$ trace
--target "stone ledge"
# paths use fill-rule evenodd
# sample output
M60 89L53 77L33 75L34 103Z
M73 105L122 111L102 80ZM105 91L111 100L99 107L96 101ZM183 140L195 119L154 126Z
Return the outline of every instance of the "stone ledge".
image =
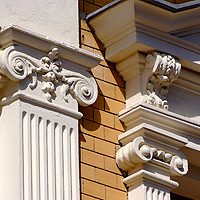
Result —
M0 33L0 44L3 50L9 46L14 45L23 45L37 49L41 51L48 52L53 48L57 47L58 48L59 46L59 56L64 59L66 59L81 65L85 66L90 69L98 65L99 62L103 60L103 58L102 57L98 55L79 48L78 48L65 44L42 35L25 29L21 27L14 25L11 26L6 28L7 29L2 29Z

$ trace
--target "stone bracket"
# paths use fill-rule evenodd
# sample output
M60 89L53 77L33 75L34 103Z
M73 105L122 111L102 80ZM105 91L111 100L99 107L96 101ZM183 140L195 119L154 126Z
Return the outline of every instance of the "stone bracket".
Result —
M146 93L144 96L143 101L146 103L160 107L166 109L168 109L168 102L166 97L170 86L175 80L177 80L181 70L181 65L179 61L174 58L170 55L162 53L154 52L152 54L148 54L146 57L146 61L145 65L147 69L151 69L152 70L148 78L146 86Z

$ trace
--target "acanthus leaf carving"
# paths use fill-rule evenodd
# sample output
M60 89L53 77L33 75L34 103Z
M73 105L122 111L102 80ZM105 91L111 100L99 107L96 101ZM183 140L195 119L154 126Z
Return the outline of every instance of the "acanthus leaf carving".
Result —
M32 82L28 85L32 89L36 89L38 81L38 76L41 75L43 83L43 85L41 89L44 93L48 101L52 102L52 99L56 98L56 91L58 84L62 85L62 91L63 99L68 103L67 94L69 93L78 101L80 105L85 106L89 105L95 102L97 95L97 87L96 83L94 79L88 72L84 73L79 73L67 70L63 70L62 66L62 62L58 60L58 55L59 51L57 48L53 48L48 54L40 59L35 58L27 54L18 51L15 46L13 46L6 49L1 52L1 60L0 73L6 76L10 79L14 81L20 81L24 79L28 76L32 77Z
M179 176L184 175L187 173L188 169L188 164L187 160L183 154L179 155L172 154L163 150L158 149L147 144L145 142L144 137L140 136L136 138L131 142L122 147L117 151L116 158L117 164L119 168L125 171L129 171L135 167L136 167L136 165L153 161L159 161L168 165L170 174L173 175Z
M153 52L155 53L149 54L146 57L146 61L145 65L147 69L152 69L151 75L150 75L146 85L146 94L144 97L143 101L146 103L160 107L166 109L168 109L168 102L166 97L168 93L169 88L173 81L177 80L181 70L181 65L179 61L174 58L170 55L161 53Z

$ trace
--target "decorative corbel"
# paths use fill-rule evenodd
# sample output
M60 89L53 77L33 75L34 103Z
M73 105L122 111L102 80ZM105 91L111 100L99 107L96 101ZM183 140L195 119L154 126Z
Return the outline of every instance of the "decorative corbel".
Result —
M68 70L64 70L62 66L62 62L58 59L59 52L58 48L54 48L49 52L47 56L44 56L39 59L33 56L27 54L15 47L12 46L0 52L0 66L1 82L1 87L5 87L3 85L5 77L13 81L19 81L23 80L28 76L32 78L32 82L28 85L33 91L37 86L38 80L38 76L41 76L42 84L43 85L41 89L45 95L48 101L52 102L52 99L56 98L56 90L59 84L61 87L61 91L63 99L68 103L67 94L69 93L78 101L80 105L85 106L89 105L95 102L97 97L97 85L94 79L88 72L83 72L87 75Z
M152 70L148 79L146 86L146 93L144 96L143 101L146 103L160 107L166 109L168 109L168 102L166 97L170 86L178 77L180 73L181 69L181 65L179 61L174 58L170 55L162 53L154 52L152 54L148 54L146 57L146 61L145 65L147 69L151 69Z

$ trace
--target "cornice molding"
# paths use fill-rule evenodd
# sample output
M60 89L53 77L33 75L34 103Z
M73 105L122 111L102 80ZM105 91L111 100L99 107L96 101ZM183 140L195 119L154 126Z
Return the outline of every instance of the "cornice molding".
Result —
M188 2L184 3L175 4L162 0L143 0L143 1L159 7L160 7L164 9L172 12L175 13L187 10L198 7L200 6L200 4L199 0L192 0Z
M176 4L174 4L164 0L140 0L156 6L160 8L162 8L173 13L177 13L178 12L187 10L198 7L200 6L200 4L199 0L192 0L188 2ZM116 0L112 2L97 10L91 13L86 16L86 20L89 20L97 16L103 12L104 12L109 9L117 5L118 4L123 2L127 0Z
M163 134L164 136L169 139L171 135L172 142L176 142L177 139L182 142L177 144L179 147L191 145L186 138L195 138L192 140L199 141L197 144L200 142L200 138L199 134L200 128L200 123L183 116L177 114L148 104L140 103L141 104L134 105L119 112L119 116L120 120L124 122L128 129L125 133L121 134L118 138L120 142L124 145L129 142L132 141L136 134L137 133L141 134L143 132L142 129L149 129L153 134L155 139L156 137L160 138ZM200 150L198 146L193 144L193 148L199 151ZM141 123L140 127L137 125ZM166 144L166 140L165 141Z
M33 91L37 86L38 80L38 76L41 76L42 86L41 90L43 91L48 101L51 102L53 98L57 98L55 92L58 85L61 85L61 90L62 96L66 103L68 102L67 95L69 93L78 101L80 105L85 106L89 105L95 102L97 97L97 86L95 80L87 71L87 75L75 72L71 71L63 70L61 62L58 57L59 52L58 48L54 48L49 52L47 56L42 57L38 59L33 56L23 53L23 50L18 47L11 46L7 48L0 52L0 72L11 80L14 81L19 81L24 80L27 76L31 77L32 81L29 86Z
M133 185L136 185L142 181L140 180L144 180L146 182L150 182L150 183L154 182L158 185L161 185L165 187L171 187L169 188L173 189L179 186L180 185L176 182L172 180L171 180L161 177L156 176L155 174L150 172L146 170L141 170L137 172L125 178L124 178L123 182L129 187ZM146 187L147 190L144 192L148 193L148 190L152 190L151 191L149 196L152 196L154 191L158 191L157 192L156 198L160 191L158 189L154 189L156 188L149 186L151 187ZM170 200L170 194L167 199L167 194L165 194L165 199Z
M7 47L15 45L17 46L21 46L30 47L36 49L40 51L47 52L54 48L58 48L59 50L59 57L70 61L79 65L84 66L88 69L90 69L98 65L99 62L103 60L104 59L100 56L96 54L87 51L83 49L77 48L61 42L46 37L40 34L30 31L19 26L13 25L1 30L0 33L0 44L2 49L6 49Z
M184 29L187 28L199 26L199 20L193 20L195 19L199 19L199 8L192 10L192 9L183 14L179 13L174 14L142 1L134 0L128 0L120 3L94 17L89 20L89 24L93 27L97 36L105 46L106 50L105 56L109 61L117 63L121 62L137 52L146 52L157 51L167 53L178 58L183 66L189 69L199 72L199 66L200 62L199 58L200 54L200 48L197 42L193 43L189 42L183 38L173 34L174 32L183 31L182 36L184 33ZM192 33L193 34L198 33L198 29L194 29L197 31Z
M135 16L131 15L128 13L123 13L124 17L135 17L136 22L141 23L145 25L149 24L150 20L152 23L149 25L159 30L159 24L164 32L169 32L188 27L192 24L194 26L199 24L198 20L199 14L199 0L196 0L184 3L178 4L173 4L169 2L162 0L116 0L90 14L86 18L90 23L94 20L101 20L105 17L111 16L118 8L124 9L122 8L128 6L126 5L132 6L132 11ZM178 12L182 10L184 12ZM191 14L194 16L191 18ZM149 16L147 18L143 16ZM183 19L181 21L178 19ZM148 7L148 10L145 9Z

